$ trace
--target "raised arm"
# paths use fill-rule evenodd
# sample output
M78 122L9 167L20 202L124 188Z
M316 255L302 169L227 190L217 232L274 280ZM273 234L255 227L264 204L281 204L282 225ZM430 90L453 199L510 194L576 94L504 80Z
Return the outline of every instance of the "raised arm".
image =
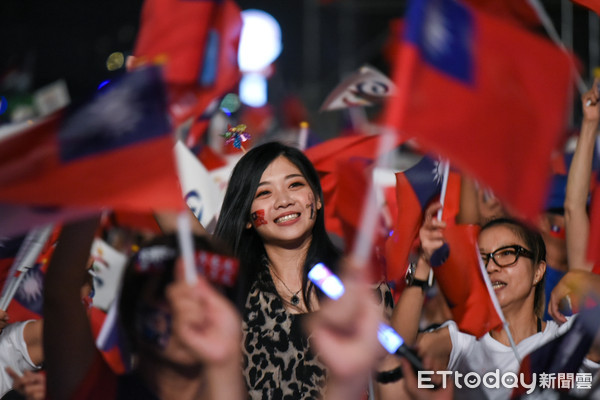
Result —
M247 398L246 388L242 373L242 358L241 347L242 335L241 318L233 304L215 289L211 285L204 277L199 276L196 286L189 285L185 280L182 263L177 264L176 281L168 286L166 295L172 310L172 338L179 341L197 360L203 364L203 378L206 383L203 387L202 399L222 399L241 400Z
M68 399L82 382L94 360L96 350L86 311L80 297L80 292L90 253L91 245L100 220L97 216L89 219L71 223L64 226L48 268L45 279L44 304L44 337L45 363L47 374L47 393L50 398L59 399Z
M591 271L593 265L586 260L589 231L589 220L586 208L590 183L595 139L600 115L598 100L599 100L598 85L600 80L596 79L592 88L582 96L583 118L581 130L569 171L566 190L566 194L564 206L565 210L565 222L568 264L570 269L579 269Z

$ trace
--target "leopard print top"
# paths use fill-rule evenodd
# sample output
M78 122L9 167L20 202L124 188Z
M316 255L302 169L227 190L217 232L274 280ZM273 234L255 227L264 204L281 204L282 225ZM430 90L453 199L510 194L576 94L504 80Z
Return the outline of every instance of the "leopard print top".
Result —
M244 373L250 399L257 400L270 399L279 400L320 399L326 380L326 368L312 351L308 338L303 330L303 320L307 314L293 314L288 312L277 292L268 270L265 268L259 275L258 279L252 286L246 302L243 320L243 337ZM393 300L389 287L385 284L380 284L376 290L380 303L384 304L387 316L391 315Z

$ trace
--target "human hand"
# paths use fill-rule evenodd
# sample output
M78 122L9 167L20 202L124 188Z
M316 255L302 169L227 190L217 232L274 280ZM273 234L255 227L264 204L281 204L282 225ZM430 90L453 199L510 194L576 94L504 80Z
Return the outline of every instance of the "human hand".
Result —
M551 294L548 306L548 310L553 319L561 324L566 322L566 318L560 310L560 303L566 299L572 310L579 310L581 306L584 297L591 292L600 290L600 276L587 271L579 270L571 270L560 280L553 290Z
M438 210L442 208L442 204L438 202L432 204L426 209L424 221L420 229L419 234L423 256L429 264L432 255L436 250L443 246L445 242L444 235L444 230L446 227L446 222L438 220L436 215Z
M581 97L583 113L584 120L593 121L597 122L600 118L600 111L598 106L598 102L600 95L598 86L600 83L600 78L596 78L591 88L585 93Z
M381 308L377 303L372 290L366 279L366 268L357 266L348 261L343 264L344 271L342 275L345 291L343 295L337 300L323 300L321 309L307 320L306 328L310 333L311 343L317 351L319 357L328 368L329 377L328 394L340 389L330 387L334 384L344 388L350 393L362 393L361 388L366 388L367 380L376 362L385 355L385 351L378 341L377 332L382 316Z
M166 297L171 307L172 313L172 336L188 349L198 361L208 366L219 366L234 362L239 364L241 357L241 338L242 334L241 319L233 304L215 289L211 285L203 276L198 276L198 282L194 287L185 282L182 260L177 261L175 282L169 285L166 292Z
M2 310L0 310L0 334L4 328L9 324L9 316L6 311Z
M19 376L19 374L9 367L7 367L6 371L13 380L13 389L20 393L27 400L42 400L46 398L46 377L44 372L36 372L27 370L23 372L23 376Z

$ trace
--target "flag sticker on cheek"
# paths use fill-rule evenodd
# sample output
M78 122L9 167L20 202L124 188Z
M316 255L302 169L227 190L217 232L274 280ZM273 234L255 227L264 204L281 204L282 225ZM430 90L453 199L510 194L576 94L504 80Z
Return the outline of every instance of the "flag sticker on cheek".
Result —
M265 215L265 211L263 209L257 210L256 211L251 213L251 218L254 225L256 227L257 227L268 224L266 223L268 222L264 219Z
M315 206L314 197L311 193L309 196L309 199L310 203L306 205L306 209L310 210L310 218L312 221L315 217Z

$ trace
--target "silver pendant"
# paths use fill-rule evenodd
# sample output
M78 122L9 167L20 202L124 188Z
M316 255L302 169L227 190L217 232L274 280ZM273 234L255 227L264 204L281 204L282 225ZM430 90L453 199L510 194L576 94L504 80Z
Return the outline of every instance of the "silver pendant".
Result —
M299 305L300 301L299 297L297 295L293 295L291 298L291 304L295 306Z

